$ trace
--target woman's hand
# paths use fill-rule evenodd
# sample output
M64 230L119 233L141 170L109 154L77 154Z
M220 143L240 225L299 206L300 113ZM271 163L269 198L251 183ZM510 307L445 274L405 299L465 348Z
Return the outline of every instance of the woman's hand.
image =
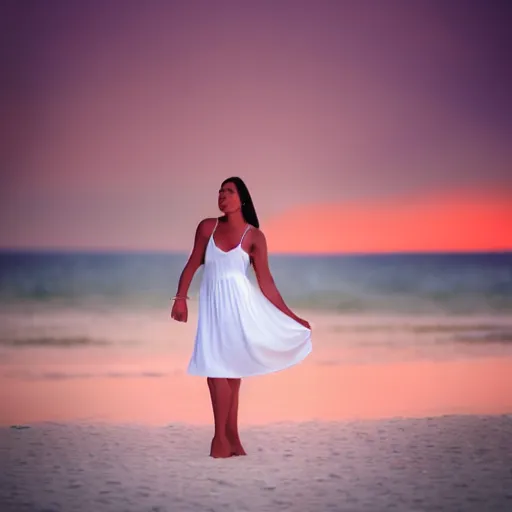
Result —
M188 308L187 303L185 298L175 298L171 313L171 318L179 322L187 322L188 316Z

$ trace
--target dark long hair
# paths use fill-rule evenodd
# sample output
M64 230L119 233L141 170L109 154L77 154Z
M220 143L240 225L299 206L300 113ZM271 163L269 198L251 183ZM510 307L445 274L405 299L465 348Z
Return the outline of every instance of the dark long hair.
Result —
M229 182L234 184L237 190L242 204L241 209L244 220L249 224L259 229L259 222L252 199L247 187L242 179L238 177L231 177L226 179L222 182L222 186Z

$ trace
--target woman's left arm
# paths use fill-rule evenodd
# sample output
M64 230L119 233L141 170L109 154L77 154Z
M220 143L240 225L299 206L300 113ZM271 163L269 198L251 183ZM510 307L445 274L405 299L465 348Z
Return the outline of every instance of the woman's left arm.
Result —
M252 229L252 241L250 254L258 284L264 296L279 309L287 315L302 324L307 323L292 312L285 303L275 284L269 268L268 259L268 252L266 239L262 231L258 229Z

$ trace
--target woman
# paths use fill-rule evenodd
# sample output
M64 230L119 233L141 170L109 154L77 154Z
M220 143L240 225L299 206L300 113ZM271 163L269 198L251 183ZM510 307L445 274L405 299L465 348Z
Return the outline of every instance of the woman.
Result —
M199 296L199 316L194 348L188 368L189 374L207 377L214 415L215 429L210 455L214 457L229 457L233 455L245 455L238 433L238 406L241 378L278 371L299 363L312 351L310 323L295 315L286 305L275 285L269 269L266 239L259 227L259 223L249 191L240 177L230 177L222 183L218 197L218 207L224 215L218 219L208 218L201 221L196 230L194 248L181 275L171 314L172 319L187 322L187 292L194 275L201 264L205 265ZM250 263L254 269L260 290L253 286L246 273Z

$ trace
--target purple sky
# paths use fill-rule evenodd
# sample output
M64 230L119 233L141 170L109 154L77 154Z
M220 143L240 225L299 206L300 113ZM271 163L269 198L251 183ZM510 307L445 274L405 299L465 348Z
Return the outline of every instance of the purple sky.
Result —
M100 247L189 249L197 222L203 217L217 215L216 194L221 181L229 175L242 175L251 190L262 224L299 205L395 197L398 202L409 194L465 189L512 190L512 77L510 61L512 10L509 2L463 1L200 1L159 1L4 2L0 12L2 41L2 143L0 241L1 247Z

